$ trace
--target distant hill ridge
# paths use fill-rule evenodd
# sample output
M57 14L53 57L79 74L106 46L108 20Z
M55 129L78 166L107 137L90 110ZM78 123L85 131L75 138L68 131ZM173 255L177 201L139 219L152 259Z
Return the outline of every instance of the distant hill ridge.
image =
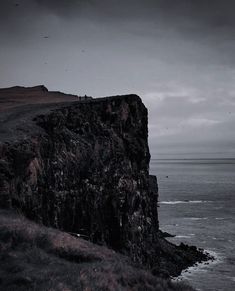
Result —
M36 86L28 87L20 86L16 86L5 88L0 88L0 92L14 91L14 90L19 92L22 91L24 92L29 91L33 91L48 92L48 89L43 85L38 85Z

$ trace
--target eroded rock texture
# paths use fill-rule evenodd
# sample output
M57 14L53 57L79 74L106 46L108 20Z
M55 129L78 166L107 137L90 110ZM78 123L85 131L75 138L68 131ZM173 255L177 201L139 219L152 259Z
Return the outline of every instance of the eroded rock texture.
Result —
M26 91L11 101L18 103L15 107L8 101L8 111L0 113L0 135L1 139L0 148L0 207L16 209L32 220L69 232L82 234L86 238L96 243L105 245L131 257L133 262L152 269L154 273L159 274L163 269L172 274L179 274L182 269L205 257L195 249L185 246L181 248L169 243L162 238L159 231L157 207L158 194L156 177L149 175L149 164L150 156L148 147L147 110L138 96L134 95L120 96L73 102L66 102L65 94L60 95L36 88ZM22 94L29 103L19 106ZM37 96L36 103L33 102L31 90ZM43 97L43 104L38 104L41 93ZM69 101L73 101L76 96L70 95ZM4 98L4 92L0 93L0 97ZM13 94L8 90L8 97ZM54 105L51 100L57 101Z
M143 263L152 254L146 254L151 251L150 246L154 240L158 229L157 206L157 191L151 190L149 186L149 161L150 157L148 148L147 111L140 98L134 95L99 99L94 101L78 102L60 108L34 118L34 122L39 126L44 129L44 133L30 136L27 140L1 145L1 203L21 210L27 217L47 225L53 226L66 231L80 233L89 237L94 242L104 244L129 254L137 262ZM149 242L149 247L145 244Z

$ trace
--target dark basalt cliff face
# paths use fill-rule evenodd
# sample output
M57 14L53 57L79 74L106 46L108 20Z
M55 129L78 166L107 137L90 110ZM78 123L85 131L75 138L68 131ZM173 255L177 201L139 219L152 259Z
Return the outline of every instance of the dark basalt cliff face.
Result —
M148 147L147 110L138 96L134 95L112 97L51 105L49 110L45 111L45 103L43 108L38 105L33 106L25 111L24 105L20 110L18 106L12 109L12 114L2 118L2 127L7 126L15 135L8 138L4 132L4 138L0 144L0 207L18 209L27 217L48 226L52 226L68 232L79 233L93 242L107 246L129 256L134 262L153 269L158 273L161 267L173 274L177 274L185 267L205 257L194 249L185 246L177 247L165 241L160 235L158 222L157 203L158 196L156 176L149 176L149 164L150 156ZM19 112L28 112L16 122L9 124L10 116L17 118Z
M131 96L115 97L82 103L78 102L53 111L48 114L39 116L34 119L36 124L43 128L45 133L14 144L2 144L1 151L2 168L6 170L1 193L5 194L4 203L8 203L11 207L20 209L26 216L37 221L66 231L80 233L86 235L93 241L129 253L134 260L142 263L145 258L145 252L150 249L146 245L146 237L153 241L158 229L157 210L157 190L152 192L149 186L149 176L148 171L150 157L147 140L147 111L138 96L130 95Z

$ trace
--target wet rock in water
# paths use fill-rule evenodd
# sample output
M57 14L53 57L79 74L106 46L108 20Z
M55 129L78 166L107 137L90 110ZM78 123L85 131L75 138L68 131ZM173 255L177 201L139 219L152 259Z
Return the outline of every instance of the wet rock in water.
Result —
M164 232L159 229L159 236L164 237L162 238L167 238L167 237L171 238L176 236L177 235L173 235L167 232Z

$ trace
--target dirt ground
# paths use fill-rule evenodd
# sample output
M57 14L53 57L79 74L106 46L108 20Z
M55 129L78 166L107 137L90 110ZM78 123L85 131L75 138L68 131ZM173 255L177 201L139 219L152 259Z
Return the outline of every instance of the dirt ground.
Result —
M50 110L55 109L64 105L67 105L72 102L79 102L78 96L74 95L66 94L59 92L50 92L43 86L29 87L31 88L19 87L15 87L4 89L0 89L0 141L3 142L9 140L16 140L20 137L23 138L27 138L28 133L37 133L41 130L32 121L35 116L38 115L49 112Z

